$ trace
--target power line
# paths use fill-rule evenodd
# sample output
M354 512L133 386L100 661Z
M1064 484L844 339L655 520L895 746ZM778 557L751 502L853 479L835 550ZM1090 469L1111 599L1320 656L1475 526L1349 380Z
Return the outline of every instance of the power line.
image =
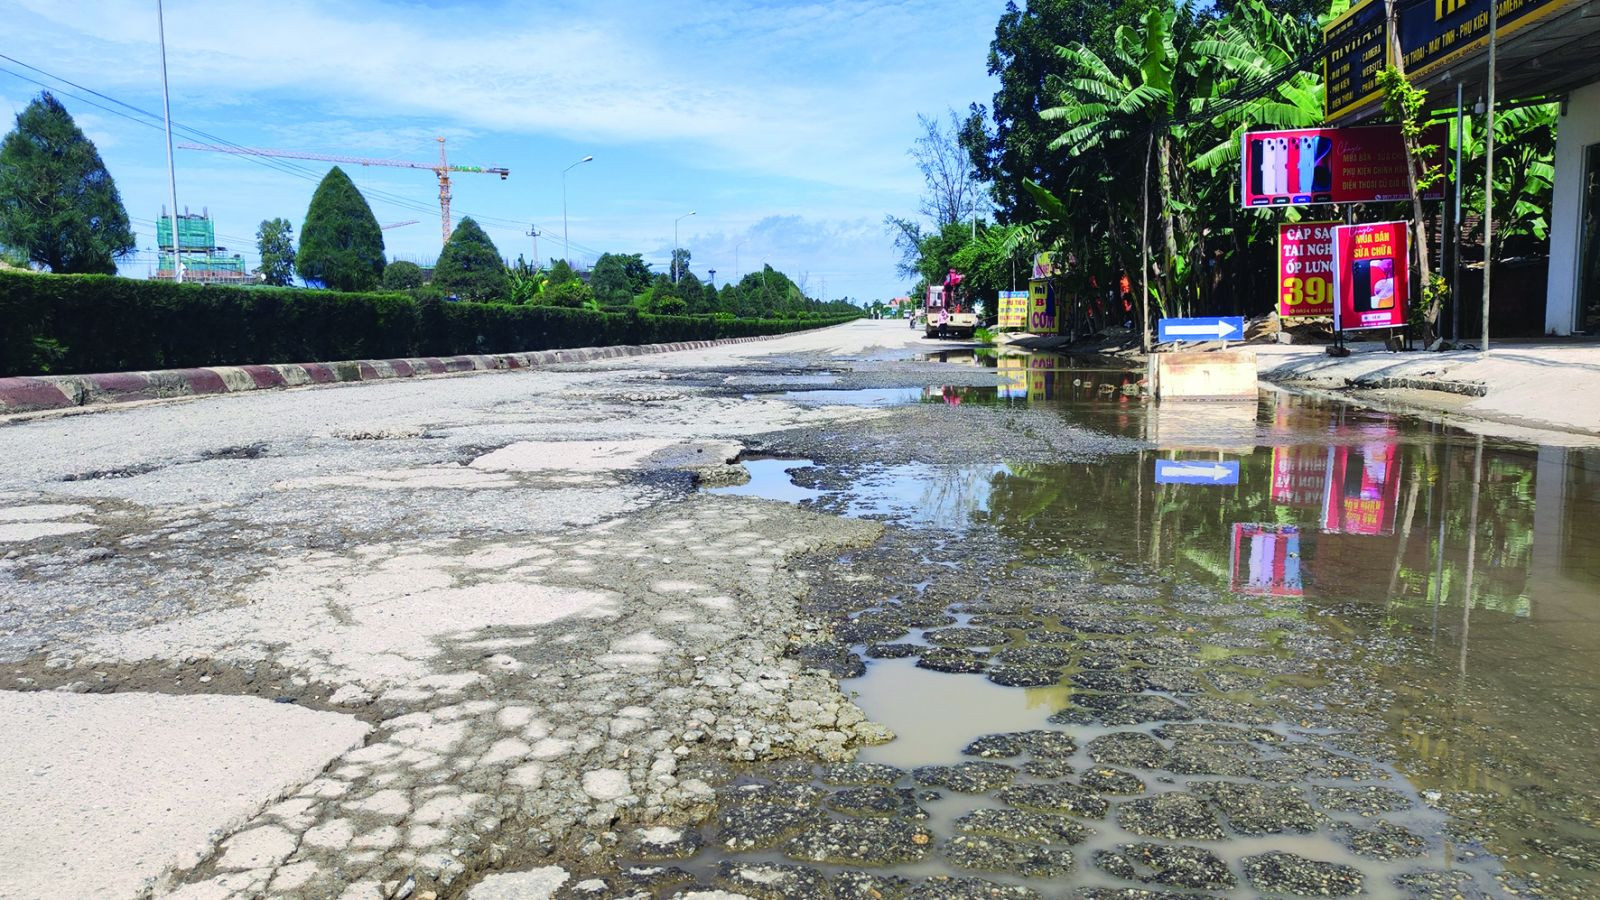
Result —
M0 58L50 79L101 99L143 117L143 119L63 90L56 86L0 66L0 71L43 88L63 94L88 105L144 126L162 131L162 119L159 115L122 100L37 67L4 53L0 53ZM271 170L319 184L324 174L304 166L248 152L237 155ZM438 207L408 197L369 187L363 194L399 208L415 212L435 213ZM252 149L217 135L174 121L173 128L193 138L243 151ZM462 215L499 227L520 229L528 223L493 216L475 215L469 212ZM601 251L573 242L574 247L587 255L598 256Z

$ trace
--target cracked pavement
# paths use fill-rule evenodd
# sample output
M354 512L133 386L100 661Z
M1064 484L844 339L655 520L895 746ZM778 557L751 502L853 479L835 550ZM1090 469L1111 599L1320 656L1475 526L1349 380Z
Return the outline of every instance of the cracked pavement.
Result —
M0 774L0 856L27 862L0 870L0 897L111 896L378 898L452 891L481 874L539 858L584 830L603 831L619 820L686 824L710 811L715 791L702 780L677 777L679 761L692 754L739 760L794 754L834 761L889 735L840 694L835 677L800 665L785 652L818 638L798 609L807 586L791 559L871 544L882 526L767 501L696 493L695 486L742 481L741 438L883 416L882 410L791 402L782 387L882 370L919 341L896 323L862 322L768 342L540 370L246 394L11 420L0 433L0 710L19 727Z

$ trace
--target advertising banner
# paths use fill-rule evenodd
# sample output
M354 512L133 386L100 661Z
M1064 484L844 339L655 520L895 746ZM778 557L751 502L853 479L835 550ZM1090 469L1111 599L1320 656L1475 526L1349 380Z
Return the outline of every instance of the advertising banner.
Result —
M1272 459L1273 469L1271 496L1274 504L1303 509L1317 509L1321 507L1326 490L1327 468L1326 452L1323 447L1314 445L1274 446Z
M1430 3L1397 4L1397 15L1400 43L1408 77L1414 80L1425 77L1450 65L1462 57L1487 47L1490 21L1489 0L1436 0ZM1502 39L1566 6L1565 0L1497 0L1500 4L1497 32Z
M1334 229L1335 260L1334 273L1334 326L1336 331L1397 327L1405 325L1409 288L1408 222L1385 222L1371 224L1339 226Z
M1241 202L1244 207L1293 206L1407 200L1410 196L1403 139L1398 125L1249 132L1242 136ZM1447 142L1446 127L1437 124L1425 132L1420 142L1425 146L1443 147ZM1443 198L1442 185L1424 195L1425 199Z
M1230 558L1231 566L1231 587L1234 592L1260 596L1303 597L1303 581L1301 571L1300 533L1298 527L1289 525L1237 523L1233 526Z
M1338 222L1304 222L1279 225L1279 244L1278 313L1281 318L1316 316L1331 316L1333 312L1333 268L1334 262L1333 229Z
M1046 251L1034 255L1031 279L1047 279L1062 272L1057 256L1054 252Z
M1330 534L1386 535L1394 532L1400 481L1398 448L1394 442L1362 445L1338 445L1328 449L1328 470L1323 511L1323 531Z
M1049 279L1030 280L1030 303L1027 330L1034 334L1058 334L1060 327L1059 305L1056 287Z
M1325 119L1334 119L1378 101L1383 93L1378 86L1378 75L1388 63L1388 35L1385 3L1381 0L1356 0L1349 10L1324 27L1323 73L1325 86Z
M996 327L1001 330L1018 331L1026 328L1028 321L1030 293L1026 291L998 291Z

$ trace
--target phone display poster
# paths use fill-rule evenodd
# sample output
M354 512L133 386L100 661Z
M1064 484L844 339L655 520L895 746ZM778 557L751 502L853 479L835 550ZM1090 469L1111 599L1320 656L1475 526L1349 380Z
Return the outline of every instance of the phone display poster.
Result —
M1404 143L1398 125L1249 132L1242 136L1241 202L1245 208L1402 200L1410 198ZM1430 129L1421 140L1424 145L1444 146L1443 125ZM1425 194L1425 200L1442 198L1442 187Z
M1281 318L1333 315L1334 307L1333 279L1334 259L1333 232L1336 222L1303 222L1279 225L1279 246L1278 312Z
M1400 327L1404 325L1409 294L1408 241L1408 222L1399 221L1334 227L1334 324L1336 330L1345 331L1374 328Z

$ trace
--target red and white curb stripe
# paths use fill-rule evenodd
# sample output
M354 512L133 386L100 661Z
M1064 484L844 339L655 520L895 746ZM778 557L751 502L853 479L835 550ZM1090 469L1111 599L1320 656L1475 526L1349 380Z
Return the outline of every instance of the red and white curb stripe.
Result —
M776 335L658 344L564 349L512 354L460 356L290 364L247 365L78 375L0 378L0 415L47 411L86 406L312 385L370 381L467 372L523 369L614 358L694 350L773 339Z

